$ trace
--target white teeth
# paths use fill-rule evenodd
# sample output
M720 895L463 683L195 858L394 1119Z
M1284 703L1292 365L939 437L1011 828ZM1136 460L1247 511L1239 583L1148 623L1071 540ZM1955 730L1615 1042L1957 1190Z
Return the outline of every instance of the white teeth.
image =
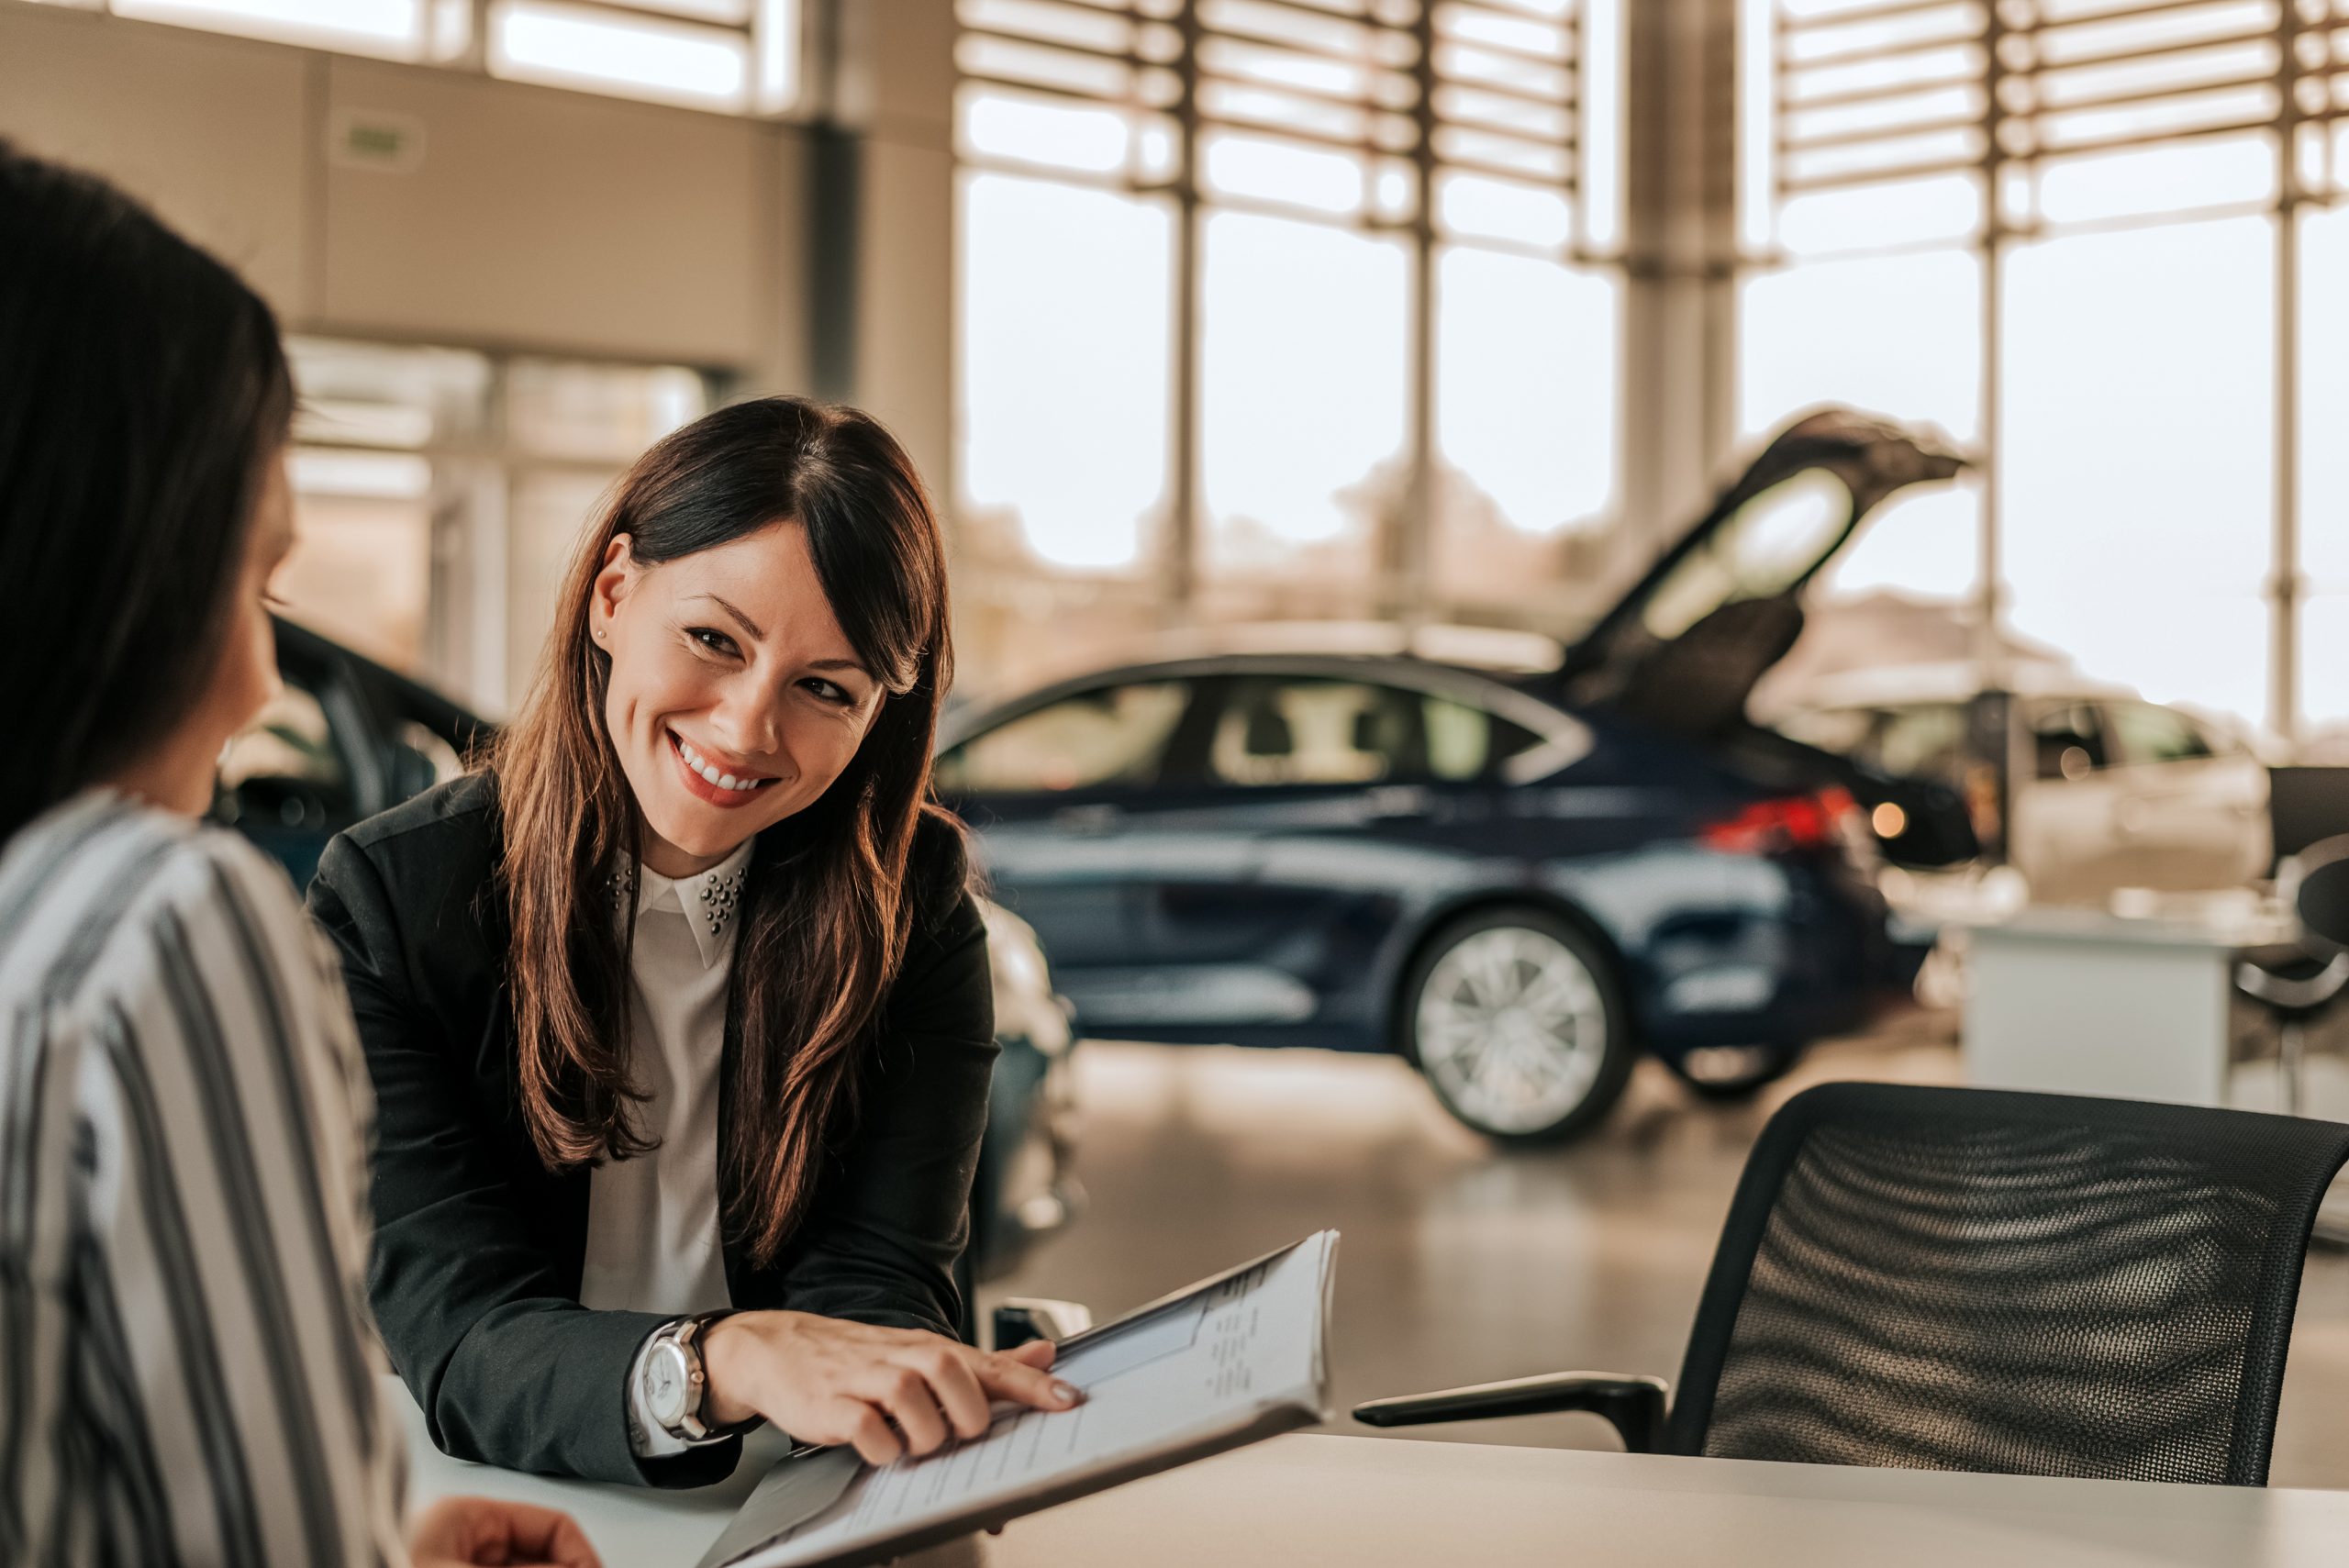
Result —
M680 751L690 768L713 785L731 791L748 792L756 788L761 781L748 778L738 779L735 775L722 772L710 763L680 737L674 737Z

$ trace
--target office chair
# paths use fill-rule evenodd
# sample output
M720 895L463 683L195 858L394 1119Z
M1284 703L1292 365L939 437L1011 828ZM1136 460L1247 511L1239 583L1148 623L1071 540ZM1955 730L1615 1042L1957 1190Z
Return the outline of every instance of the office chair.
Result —
M1675 1398L1658 1378L1572 1373L1368 1403L1353 1414L1374 1427L1581 1409L1606 1416L1633 1451L1891 1467L2245 1485L2264 1485L2308 1234L2323 1190L2349 1153L2349 1126L2221 1109L1974 1090L1842 1083L1804 1092L1772 1118L1745 1164L1698 1310Z
M2306 1030L2349 994L2349 834L2312 843L2280 864L2277 878L2278 899L2294 913L2299 928L2295 942L2245 951L2236 967L2235 986L2241 994L2264 1006L2277 1025L2285 1110L2299 1115L2303 1098Z

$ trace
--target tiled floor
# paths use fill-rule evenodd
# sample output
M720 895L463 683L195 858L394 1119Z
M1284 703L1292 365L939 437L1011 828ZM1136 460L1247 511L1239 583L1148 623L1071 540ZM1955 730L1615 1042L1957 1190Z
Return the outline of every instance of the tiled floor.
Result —
M1082 1299L1105 1316L1324 1225L1342 1231L1333 1334L1334 1403L1566 1368L1675 1373L1704 1273L1746 1148L1769 1111L1796 1087L1836 1077L1953 1082L1957 1065L1946 1018L1916 1014L1873 1037L1824 1047L1758 1104L1731 1109L1696 1104L1663 1072L1644 1067L1610 1123L1589 1141L1564 1151L1500 1154L1447 1118L1400 1061L1307 1053L1088 1044L1080 1078L1086 1115L1080 1173L1092 1199L1085 1217L990 1292ZM2349 1485L2349 1253L2320 1250L2309 1265L2272 1476L2277 1485ZM1611 1446L1611 1434L1595 1417L1565 1416L1419 1429L1411 1436L1576 1447Z

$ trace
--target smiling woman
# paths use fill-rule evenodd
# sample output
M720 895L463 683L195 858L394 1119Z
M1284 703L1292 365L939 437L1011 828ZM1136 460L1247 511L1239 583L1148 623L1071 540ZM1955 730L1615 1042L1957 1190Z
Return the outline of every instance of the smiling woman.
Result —
M875 1462L985 1429L995 1397L1054 1408L1074 1396L1044 1374L1050 1346L989 1356L952 1340L963 1311L954 1284L995 1051L985 943L957 827L927 803L934 726L952 667L942 538L922 485L897 442L863 414L777 397L724 408L670 435L639 461L579 543L532 695L484 768L339 837L322 858L312 906L340 944L380 1105L374 1299L387 1346L446 1451L522 1469L668 1485L699 1484L731 1470L739 1428L764 1417L804 1440L854 1444Z

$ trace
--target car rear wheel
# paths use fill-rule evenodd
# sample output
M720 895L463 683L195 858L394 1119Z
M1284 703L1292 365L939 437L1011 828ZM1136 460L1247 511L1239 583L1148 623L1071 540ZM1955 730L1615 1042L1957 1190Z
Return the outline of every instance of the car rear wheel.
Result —
M1443 929L1429 943L1408 974L1400 1000L1403 1043L1444 1106L1464 1124L1497 1140L1557 1142L1579 1134L1602 1119L1623 1091L1638 1054L1607 958L1592 940L1565 921L1541 909L1511 907L1479 912Z

